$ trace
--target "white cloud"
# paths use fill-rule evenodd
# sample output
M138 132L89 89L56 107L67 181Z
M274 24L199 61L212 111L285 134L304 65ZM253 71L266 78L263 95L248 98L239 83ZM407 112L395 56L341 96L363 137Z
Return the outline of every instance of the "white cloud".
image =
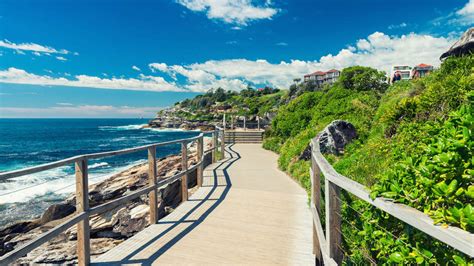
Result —
M67 59L61 56L58 56L55 58L61 61L67 61Z
M168 65L161 63L154 63L149 66L159 66L160 70L173 76L180 75L186 78L189 83L183 87L196 91L204 91L209 88L221 86L226 89L240 90L248 84L264 84L281 88L287 88L295 77L301 77L305 74L320 70L328 70L334 68L341 69L349 66L360 65L373 67L388 72L391 66L397 64L415 65L421 63L431 64L436 66L440 65L439 56L452 44L453 39L441 37L435 37L428 35L411 34L400 36L389 36L380 32L376 32L356 42L357 47L350 46L341 50L335 55L329 54L313 61L294 60L271 63L266 60L231 59L227 60L210 60L205 62L186 65Z
M27 72L24 70L11 67L6 70L0 70L0 82L7 83L25 84L44 85L59 86L82 87L94 88L111 89L133 90L144 91L153 91L157 92L162 91L183 91L176 84L167 82L161 77L140 75L140 79L131 78L127 79L123 78L103 78L85 75L76 75L73 80L62 77L57 78L45 75L38 75Z
M134 118L141 117L154 117L157 111L164 108L160 107L139 107L121 106L99 105L75 105L68 103L58 103L57 106L42 108L32 108L10 107L0 107L0 118L14 118L18 117L27 118L76 118L99 117L107 118L124 117Z
M457 9L453 12L449 13L449 14L438 17L429 22L431 24L438 27L454 26L458 26L455 30L459 31L460 30L464 31L466 26L474 25L474 0L470 0L461 8Z
M248 25L250 21L262 19L270 19L279 12L279 10L271 6L271 1L266 1L265 5L254 5L251 0L176 0L176 2L195 12L205 12L209 19L216 19L224 21L226 23L234 24L242 26ZM233 29L240 29L240 27L233 27Z
M163 72L167 72L168 71L168 67L167 64L163 63L152 63L150 64L149 65L150 68L154 73L155 71L156 70Z
M404 28L408 26L408 24L404 22L403 22L399 24L392 24L388 26L388 29L392 30L393 29L397 29Z
M137 71L141 71L142 70L138 67L134 65L133 64L132 69Z
M20 69L12 68L0 71L0 82L12 83L67 86L98 88L155 91L206 91L211 88L220 87L231 90L240 90L246 88L248 84L255 85L267 85L282 88L288 88L294 78L319 70L340 69L355 65L369 66L388 72L391 66L397 64L415 65L421 63L431 64L437 67L440 63L439 56L450 47L455 38L451 37L437 37L412 33L407 35L397 36L390 36L380 32L376 32L363 39L359 40L336 53L323 56L317 60L310 61L298 60L282 61L278 63L273 63L263 59L255 60L240 59L210 60L204 62L185 65L170 65L160 62L149 64L149 68L154 72L159 72L160 76L148 76L140 73L139 78L105 78L83 75L78 75L73 78L41 76L30 73ZM171 82L164 79L162 75L167 75L175 80Z
M278 46L288 46L288 43L284 42L280 42L275 44Z
M54 48L47 46L40 45L35 43L21 43L17 44L9 41L5 39L6 40L0 40L0 47L16 50L17 52L24 51L29 51L35 53L36 56L38 52L39 53L43 53L47 55L52 54L68 54L71 52L70 51L63 49L58 50Z
M469 2L461 9L456 12L457 15L461 17L460 18L459 22L464 25L469 25L474 24L474 0L469 0Z

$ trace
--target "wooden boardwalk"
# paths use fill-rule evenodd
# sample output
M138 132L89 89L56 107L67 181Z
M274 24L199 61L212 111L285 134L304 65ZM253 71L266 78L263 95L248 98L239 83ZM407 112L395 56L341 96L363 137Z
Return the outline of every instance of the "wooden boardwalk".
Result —
M312 218L308 203L307 193L285 174L277 169L277 155L263 149L257 144L237 144L226 148L227 158L205 168L203 186L192 195L187 202L183 203L171 214L152 225L113 249L94 260L93 264L116 265L130 264L145 265L157 264L180 265L220 265L225 264L278 265L314 265L314 256L312 252Z

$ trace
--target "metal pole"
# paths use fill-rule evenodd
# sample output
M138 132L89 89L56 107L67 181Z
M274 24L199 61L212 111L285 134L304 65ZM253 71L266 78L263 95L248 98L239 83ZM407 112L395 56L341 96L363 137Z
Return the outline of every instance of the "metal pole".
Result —
M225 130L224 128L221 132L221 160L225 158Z
M183 141L181 144L181 148L182 152L181 151L182 161L181 160L182 167L182 171L186 173L181 177L181 186L182 198L182 202L184 202L188 200L188 189L187 184L188 180L188 176L187 172L188 168L187 147L187 142Z
M244 131L246 131L246 118L244 115Z

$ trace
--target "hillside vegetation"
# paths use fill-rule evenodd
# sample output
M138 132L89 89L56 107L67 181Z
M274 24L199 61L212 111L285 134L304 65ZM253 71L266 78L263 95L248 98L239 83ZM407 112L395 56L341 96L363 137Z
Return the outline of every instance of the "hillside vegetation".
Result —
M268 87L258 90L250 87L239 92L231 91L226 91L221 88L211 90L204 94L196 96L195 98L182 101L175 104L178 110L174 115L190 120L197 120L210 121L214 119L222 119L222 114L218 111L224 111L228 114L239 115L264 117L267 113L276 112L281 103L284 102L287 96L287 91L284 90L274 89Z
M381 73L371 68L353 67L344 69L338 82L322 91L303 93L288 104L280 107L264 142L264 147L279 153L279 166L300 182L306 189L310 189L309 170L310 162L297 159L313 137L334 119L344 119L354 124L358 132L358 139L349 145L342 156L326 155L338 172L368 186L372 190L372 197L381 196L412 206L429 215L439 224L457 226L474 233L474 133L474 56L447 59L437 71L424 78L407 82L399 82L389 87L381 81ZM354 198L345 193L344 197L343 214L346 220L343 224L345 262L360 264L372 263L389 264L397 263L414 264L472 264L466 257L443 244Z

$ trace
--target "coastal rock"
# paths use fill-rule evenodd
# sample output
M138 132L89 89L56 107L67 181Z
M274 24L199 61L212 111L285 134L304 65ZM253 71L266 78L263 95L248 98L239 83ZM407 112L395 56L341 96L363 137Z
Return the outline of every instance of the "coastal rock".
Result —
M344 147L354 139L357 138L357 133L354 125L349 122L342 120L334 120L322 131L319 136L320 142L320 149L321 153L328 153L338 155L343 153ZM309 144L299 157L298 160L310 160L311 156L311 147Z
M51 221L63 218L75 212L77 208L73 205L69 203L60 203L58 204L54 204L48 207L48 208L43 214L40 219L40 224L44 224Z
M132 218L131 211L125 207L118 211L116 215L113 217L112 222L115 224L113 228L113 232L118 233L127 238L132 236L136 233L142 230L149 224L148 221L150 219L146 218L149 212L143 213L142 211L141 215L135 216L137 218Z
M457 41L451 46L449 50L444 53L440 56L440 60L442 60L448 57L453 56L460 56L472 54L474 51L474 27L469 28L471 29L466 30L458 41Z
M91 234L91 250L93 255L99 255L109 250L149 225L149 218L148 195L144 195L133 201L90 218ZM75 211L75 197L72 195L61 203L50 206L43 214L41 218L36 220L19 222L0 230L0 256L12 250L16 247L34 239L68 219ZM89 186L89 192L90 206L93 207L124 196L146 186L148 182L148 164L144 163L132 167L93 185ZM70 228L52 240L34 250L16 262L18 264L44 263L59 264L68 264L75 263L77 259L76 248L77 231L75 226ZM181 203L181 181L178 180L170 184L159 188L158 216L161 218L172 212ZM172 155L157 161L158 177L163 178L171 177L181 170L181 157L177 155ZM196 156L197 146L194 144L189 146L189 156L190 166L196 164L197 160ZM188 185L191 189L196 183L196 170L188 174ZM211 138L204 138L205 151L210 147ZM210 164L211 158L209 153L204 157L204 166Z
M328 125L320 134L320 149L322 153L329 153L338 155L343 152L344 147L354 139L358 136L354 125L349 122L342 120L335 120Z

